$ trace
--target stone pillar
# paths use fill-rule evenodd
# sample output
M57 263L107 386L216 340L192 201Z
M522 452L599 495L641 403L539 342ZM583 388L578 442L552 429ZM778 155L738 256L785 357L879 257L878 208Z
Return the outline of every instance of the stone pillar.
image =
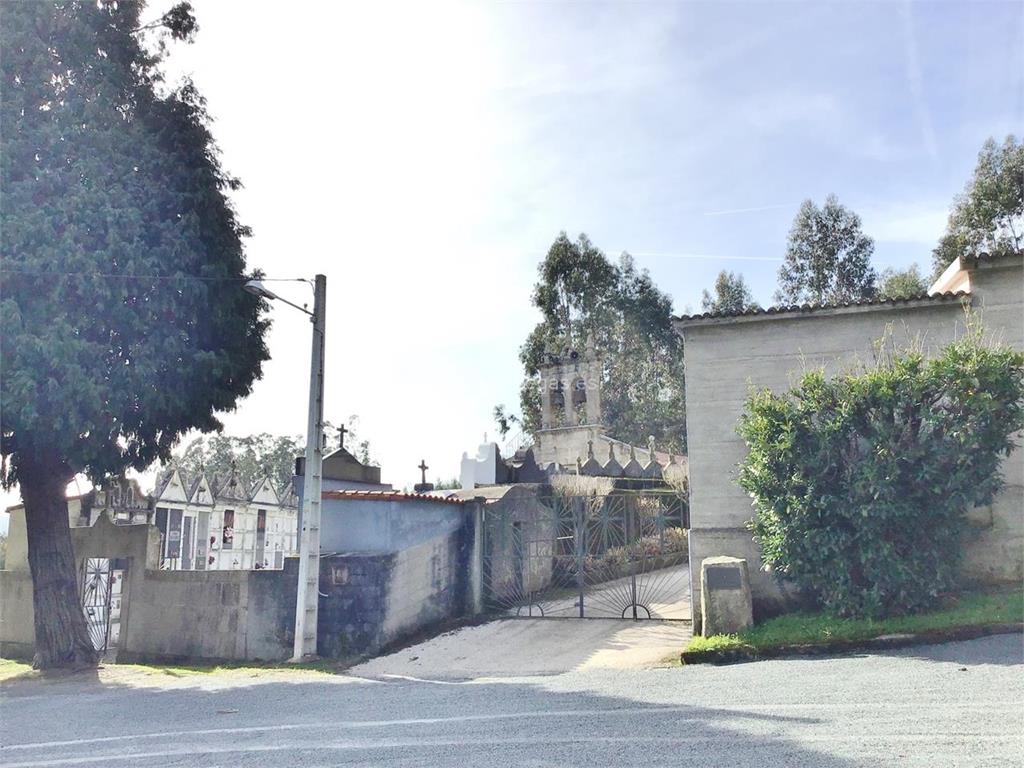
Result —
M472 550L469 557L469 601L468 612L474 616L483 613L484 608L483 591L483 503L484 499L477 497L468 507L468 522L472 527Z
M701 591L700 598L702 618L702 635L734 634L753 625L752 602L747 563L744 559L724 556L704 558L701 562Z

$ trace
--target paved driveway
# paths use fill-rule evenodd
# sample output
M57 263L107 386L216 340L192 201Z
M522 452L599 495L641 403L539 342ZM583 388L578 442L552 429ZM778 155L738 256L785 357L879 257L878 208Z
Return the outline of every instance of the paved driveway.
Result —
M585 589L585 616L592 618L624 619L632 617L632 604L638 604L638 617L671 620L689 620L691 616L690 607L690 579L688 562L674 566L598 583L589 583ZM579 616L579 595L572 594L566 597L550 595L538 598L545 617L571 618ZM517 610L517 615L527 615L528 606Z
M734 666L636 670L590 669L555 675L461 682L367 681L349 677L269 674L268 679L206 676L158 681L15 683L5 690L0 713L3 744L0 761L5 766L230 766L234 768L359 765L416 766L757 766L810 766L830 768L853 766L1013 766L1021 764L1024 684L1020 635L1006 635L962 643L838 659L784 660Z
M371 660L350 670L355 675L376 678L403 676L436 680L461 680L488 677L518 677L555 674L596 669L640 669L661 666L678 659L679 652L691 636L690 623L604 619L522 619L499 620L445 634L410 648Z

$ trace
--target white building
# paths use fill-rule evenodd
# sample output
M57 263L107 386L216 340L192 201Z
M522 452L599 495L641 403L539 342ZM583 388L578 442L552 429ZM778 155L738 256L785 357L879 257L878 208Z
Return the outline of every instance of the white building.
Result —
M161 534L161 568L172 570L223 570L283 568L284 557L298 555L296 498L290 487L277 491L269 477L264 477L248 488L233 474L227 477L187 473L179 469L171 469L159 480L153 494L153 521Z

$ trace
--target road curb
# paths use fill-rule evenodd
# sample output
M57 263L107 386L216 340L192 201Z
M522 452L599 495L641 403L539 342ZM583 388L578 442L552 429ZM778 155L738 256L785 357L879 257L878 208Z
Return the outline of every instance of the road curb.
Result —
M886 635L858 641L837 641L821 643L784 645L759 648L749 646L711 651L682 651L681 656L682 665L704 664L723 665L779 658L839 654L858 651L885 650L925 644L939 644L972 639L999 634L1024 633L1024 623L1001 623L988 625L961 627L945 630L932 630L924 632Z

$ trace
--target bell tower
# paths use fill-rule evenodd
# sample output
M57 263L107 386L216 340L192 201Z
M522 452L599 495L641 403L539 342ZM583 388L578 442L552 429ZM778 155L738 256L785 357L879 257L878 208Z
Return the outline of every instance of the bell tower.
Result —
M601 386L602 364L596 352L592 333L588 336L586 348L582 355L578 350L569 349L559 356L546 351L544 363L540 366L541 386L541 430L600 426L602 417L601 404Z

